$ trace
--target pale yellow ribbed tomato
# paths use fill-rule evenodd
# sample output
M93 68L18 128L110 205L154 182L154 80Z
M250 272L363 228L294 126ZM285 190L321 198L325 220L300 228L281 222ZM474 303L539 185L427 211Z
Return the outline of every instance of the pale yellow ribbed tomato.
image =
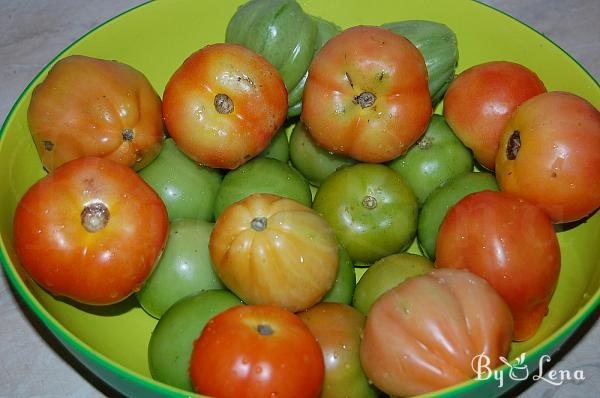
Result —
M209 243L210 254L216 271L225 285L245 302L249 304L276 304L295 312L305 309L317 303L329 291L335 280L339 264L338 243L333 230L323 217L310 208L293 200L270 194L256 193L227 207L216 221Z

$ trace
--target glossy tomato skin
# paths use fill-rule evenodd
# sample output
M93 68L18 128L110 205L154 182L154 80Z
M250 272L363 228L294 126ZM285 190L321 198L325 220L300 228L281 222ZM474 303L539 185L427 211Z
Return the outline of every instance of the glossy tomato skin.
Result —
M301 118L316 143L332 152L352 157L363 162L378 163L391 160L400 155L422 135L426 128L432 113L431 99L429 95L425 62L419 50L407 39L386 29L372 26L355 26L335 36L324 45L314 58L310 68L304 91Z
M400 174L409 185L417 197L418 205L422 207L430 193L454 177L466 172L473 170L474 164L473 156L470 150L465 147L452 131L441 115L433 114L427 129L414 145L409 148L406 153L386 164Z
M160 98L148 80L142 73L128 65L122 63L79 55L72 55L58 61L50 70L46 78L34 89L28 111L28 123L38 152L45 168L51 170L68 161L79 157L90 156L104 157L139 170L152 161L159 153L164 136Z
M310 208L294 200L271 194L255 193L227 207L216 221L209 242L210 255L215 269L220 278L225 285L248 304L276 304L294 312L305 309L319 302L334 284L339 266L339 252L338 243L334 232L325 219Z
M493 288L483 279L467 271L450 269L438 269L428 274L409 278L384 294L375 301L367 317L360 355L364 370L375 386L391 396L411 396L427 393L465 381L476 375L471 363L477 356L482 354L488 357L492 369L501 364L499 357L508 355L513 329L511 313L507 305Z
M390 168L381 164L360 163L339 169L328 177L320 186L313 202L313 209L322 215L334 229L341 244L345 247L353 261L371 263L385 256L406 250L410 245L416 233L418 208L415 195L400 175Z
M549 92L530 99L519 107L506 127L502 136L500 150L497 157L497 177L501 190L521 196L540 207L557 223L576 221L588 216L600 206L600 112L584 99L573 94L562 92Z
M190 363L190 375L195 391L204 394L221 398L285 397L312 398L318 397L322 388L324 373L324 364L321 349L315 338L300 318L295 314L275 305L249 305L234 307L219 314L208 321L199 338L195 341Z
M197 293L204 290L219 289L225 288L213 269L208 248L208 244L213 224L202 220L181 218L170 222L169 227L169 232L165 248L155 268L141 289L136 294L136 298L144 310L152 316L159 319L170 307L183 298Z
M485 190L465 196L448 211L440 227L437 242L435 263L437 267L466 269L486 279L498 292L508 304L513 314L515 329L514 339L518 341L527 340L535 334L548 310L548 305L556 287L560 269L560 249L556 234L549 218L540 208L520 198L508 193Z
M223 177L219 170L200 165L181 152L175 143L171 138L167 137L158 156L147 166L138 172L141 177L156 191L165 204L171 221L181 218L193 218L208 221L214 221L214 209L216 196Z
M83 303L101 305L121 301L140 288L154 268L166 242L168 226L167 210L156 193L130 168L107 159L90 157L82 157L64 164L34 184L19 201L14 218L14 237L17 254L23 266L34 280L53 294L67 297Z
M365 321L365 316L357 310L349 305L338 303L320 303L307 310L299 312L298 316L303 320L317 340L322 350L325 367L325 375L321 398L334 398L338 397L355 398L363 398L378 397L378 392L368 381L362 369L360 361L360 347Z
M453 130L466 146L472 150L477 161L484 167L494 171L496 155L498 150L500 137L510 117L519 104L528 99L539 94L546 92L544 84L535 73L526 67L515 62L503 61L493 61L476 65L460 73L451 83L444 97L444 116Z
M168 131L181 149L191 158L204 165L215 168L234 169L257 155L266 148L285 120L287 113L287 92L284 84L276 69L264 58L256 53L239 45L219 43L207 46L191 54L175 72L168 81L163 96L163 117Z
M189 391L193 391L193 387L189 372L190 360L194 342L198 337L209 320L218 314L232 307L243 304L234 294L227 290L203 290L198 293L184 297L171 306L158 321L151 334L148 346L148 362L150 373L154 379L169 385Z
M364 314L367 315L371 306L376 299L384 293L410 277L426 274L434 270L433 262L423 256L406 252L387 256L377 261L367 269L358 282L355 291L353 298L352 305Z
M254 193L269 193L292 199L310 207L312 202L312 196L309 183L298 171L287 163L273 158L255 158L226 174L216 194L214 210L215 217L219 217L226 207Z

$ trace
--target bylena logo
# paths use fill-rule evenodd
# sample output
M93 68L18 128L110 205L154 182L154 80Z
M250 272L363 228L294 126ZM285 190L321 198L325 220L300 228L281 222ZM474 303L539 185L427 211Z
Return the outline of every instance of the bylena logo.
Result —
M503 357L499 358L501 362L508 366L508 373L498 369L490 369L491 359L484 353L475 356L471 362L472 369L476 374L478 380L486 380L492 378L498 381L498 388L503 387L506 375L510 379L516 381L526 380L530 375L528 366L525 362L526 357L526 353L523 353L512 363ZM533 374L532 380L536 381L541 380L555 386L560 386L566 381L573 380L582 382L586 379L583 370L579 369L574 371L568 370L556 370L552 369L545 373L544 365L551 361L550 355L544 355L539 358L537 373Z

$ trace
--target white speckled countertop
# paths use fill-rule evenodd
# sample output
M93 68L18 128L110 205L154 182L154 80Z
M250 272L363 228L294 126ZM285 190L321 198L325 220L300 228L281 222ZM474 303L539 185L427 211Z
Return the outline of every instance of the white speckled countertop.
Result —
M35 76L55 55L82 35L102 22L144 2L140 0L0 0L0 121L4 120L20 93ZM89 397L120 397L116 393L79 364L68 353L17 298L9 285L5 274L0 271L0 397L12 398ZM528 24L552 40L569 53L599 81L600 74L600 0L484 0L489 4ZM563 350L554 355L550 364L545 364L545 370L583 370L585 381L566 381L559 387L542 380L522 384L516 390L509 392L509 396L531 397L597 397L600 390L600 323L598 317L600 311L596 311L595 317L588 322L568 341Z

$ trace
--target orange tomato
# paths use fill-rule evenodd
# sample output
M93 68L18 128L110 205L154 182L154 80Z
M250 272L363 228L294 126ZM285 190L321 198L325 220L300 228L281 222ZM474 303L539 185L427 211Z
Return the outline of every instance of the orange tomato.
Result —
M367 317L360 355L364 371L375 386L391 396L409 396L427 393L467 380L476 375L472 366L479 356L489 359L490 369L500 365L500 357L508 355L513 329L511 313L507 305L493 288L483 279L467 271L450 269L440 269L425 275L410 278L383 294L372 306Z
M286 119L287 111L287 90L278 72L265 58L250 50L236 44L213 44L205 47L191 54L175 72L168 81L163 96L163 116L168 131L180 149L193 159L204 165L215 168L234 169L257 155L266 148L277 131Z
M216 221L209 243L209 248L214 267L224 284L245 302L251 304L277 304L295 312L313 306L329 291L335 280L339 264L338 244L334 232L325 219L310 208L293 200L270 194L253 194L227 207Z
M14 217L14 243L19 260L31 277L42 286L55 295L64 296L83 303L100 305L114 303L122 300L141 287L153 269L167 239L168 220L165 206L157 194L130 168L107 159L88 157L82 157L65 163L34 184L19 201Z
M517 63L505 61L493 61L474 66L460 73L450 84L444 98L444 116L454 132L465 145L473 151L474 156L481 165L490 170L495 170L495 161L501 134L508 121L519 104L536 95L546 92L544 84L535 73L526 67Z
M51 68L46 78L34 89L28 109L28 124L43 165L49 171L70 160L86 156L103 157L139 170L152 161L159 153L164 137L160 98L150 83L141 72L123 63L78 55L73 55L60 60Z
M305 85L301 118L316 143L332 152L345 155L364 162L377 163L388 161L398 157L424 133L432 113L432 105L428 89L427 70L421 53L409 40L386 29L370 26L357 26L348 29L329 40L313 59Z
M528 200L543 209L555 223L577 221L587 216L600 207L600 112L586 100L573 94L562 92L551 92L534 97L523 103L515 112L503 133L497 158L496 176L501 190L515 194Z

